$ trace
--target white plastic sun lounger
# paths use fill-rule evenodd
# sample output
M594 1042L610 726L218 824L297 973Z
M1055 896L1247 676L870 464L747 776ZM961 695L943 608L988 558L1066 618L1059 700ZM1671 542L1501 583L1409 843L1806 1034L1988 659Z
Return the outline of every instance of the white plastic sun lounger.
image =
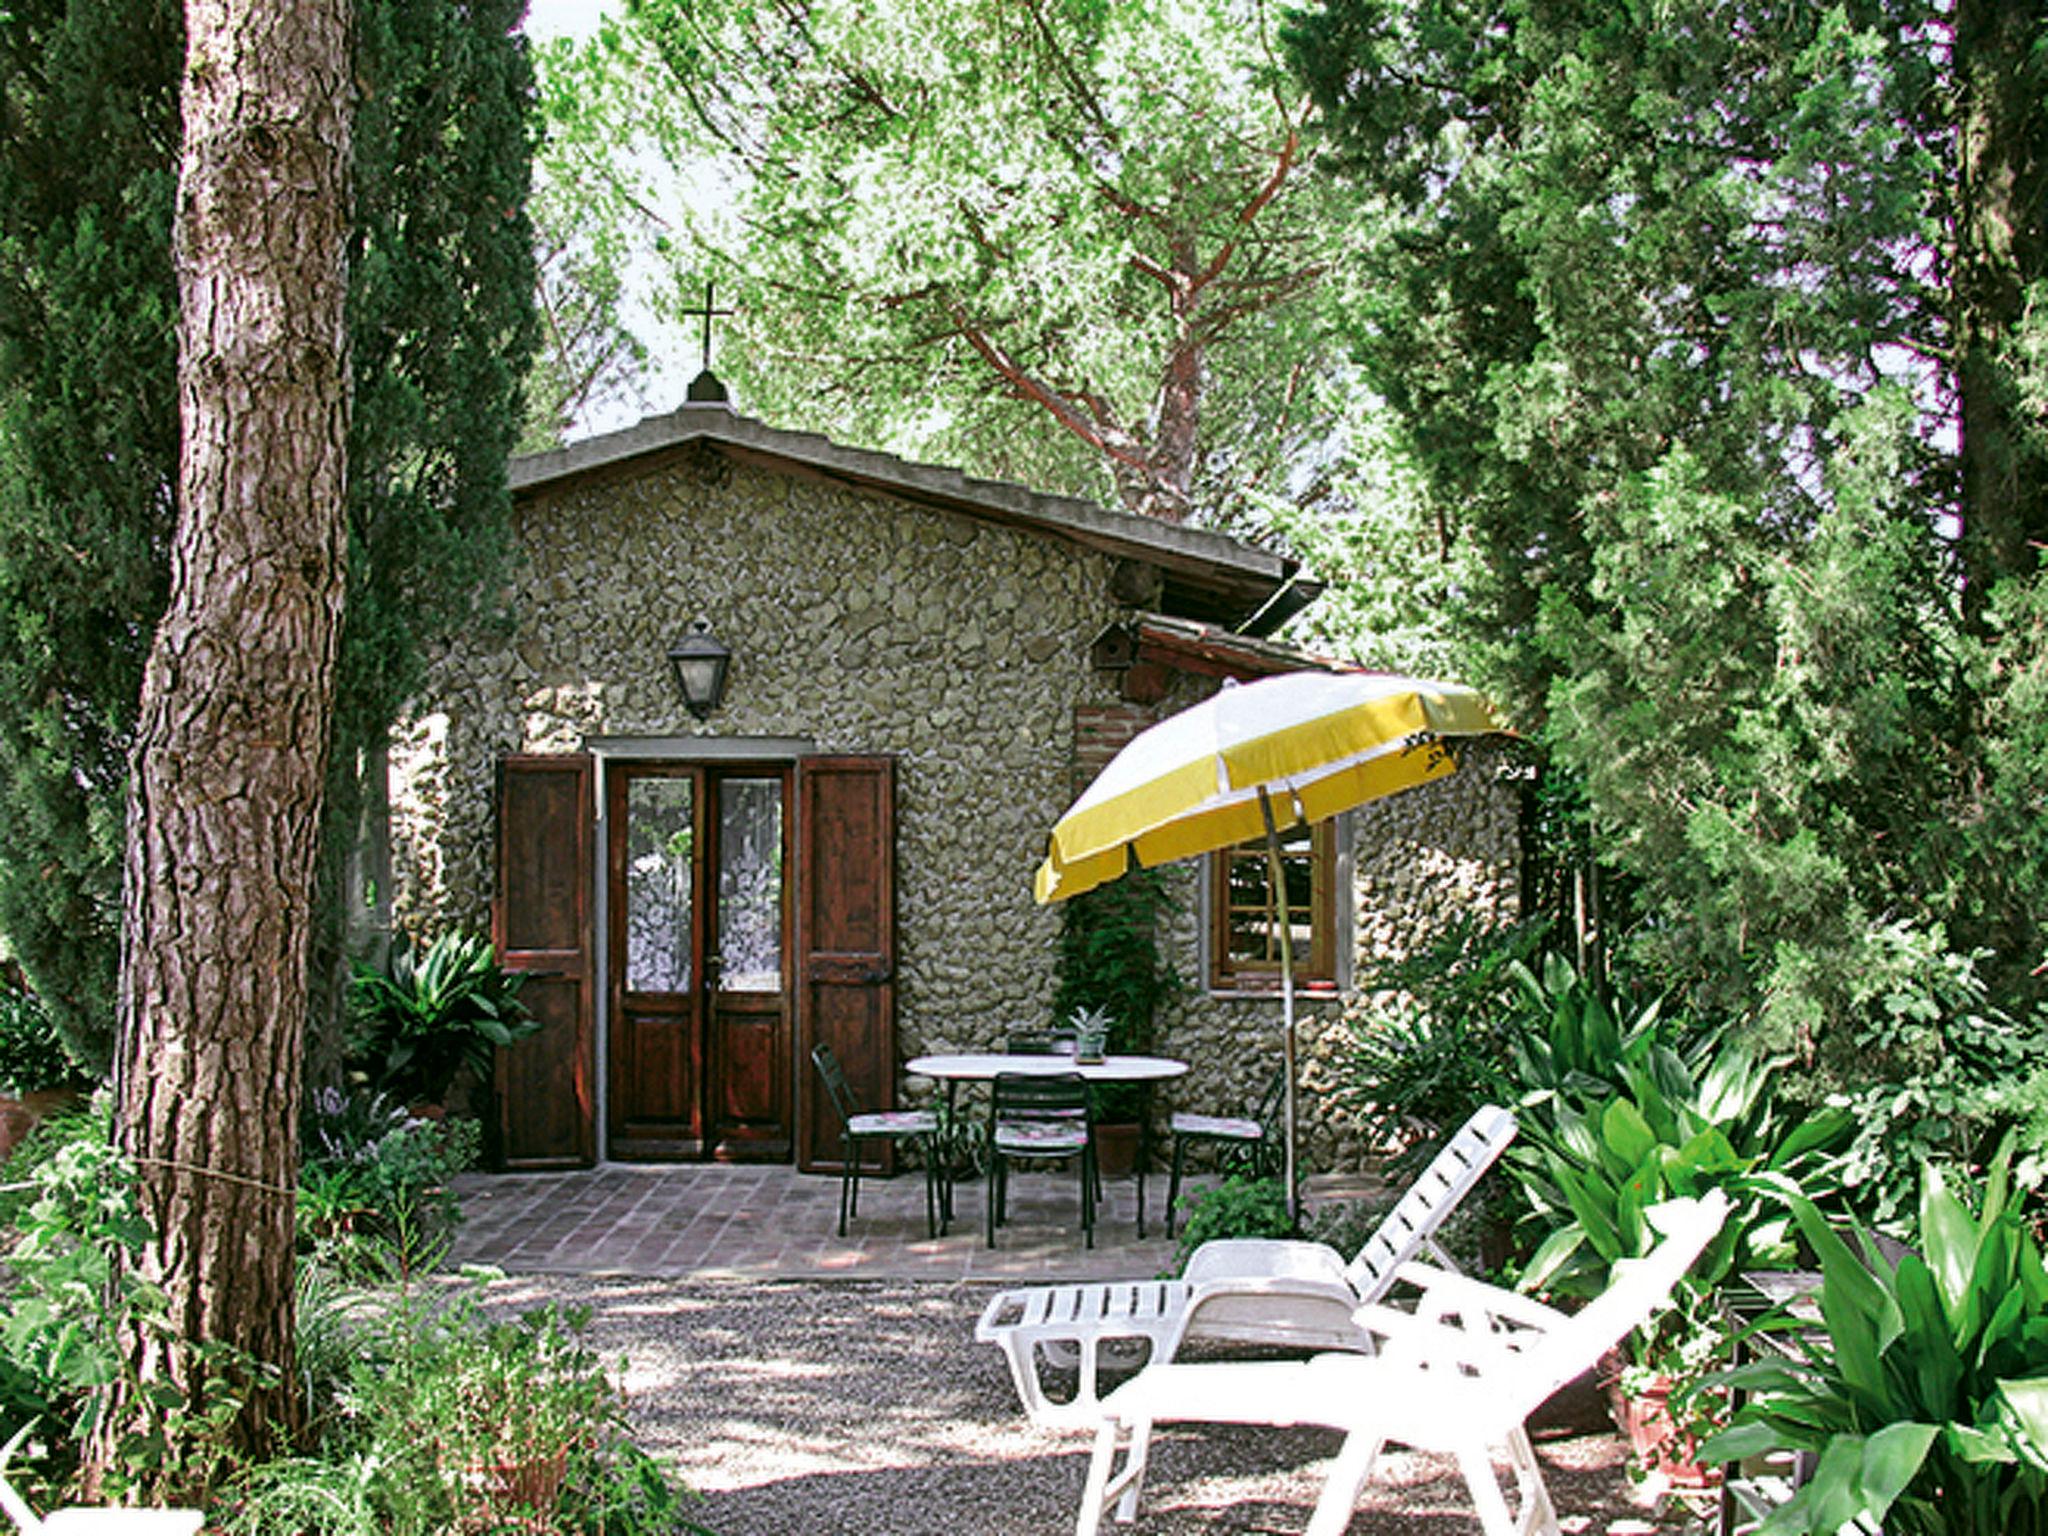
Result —
M38 1518L4 1476L0 1474L0 1506L24 1536L195 1536L204 1522L204 1513L198 1510L121 1507L76 1507L61 1509Z
M1187 1338L1371 1352L1372 1336L1352 1320L1356 1309L1383 1296L1400 1266L1425 1253L1445 1267L1454 1267L1435 1241L1435 1232L1513 1139L1517 1126L1510 1111L1490 1106L1475 1113L1427 1167L1349 1263L1327 1245L1305 1241L1248 1239L1214 1241L1198 1248L1180 1279L1078 1283L1007 1290L990 1299L976 1326L976 1340L1003 1347L1023 1406L1034 1423L1051 1428L1092 1428L1099 1422L1098 1369L1105 1352L1120 1365L1172 1360ZM1048 1397L1040 1368L1040 1357L1055 1370L1076 1372L1074 1396L1062 1402Z
M1486 1536L1558 1536L1559 1524L1523 1426L1532 1411L1658 1310L1725 1220L1729 1199L1718 1190L1701 1199L1672 1200L1646 1213L1665 1239L1646 1257L1619 1266L1609 1290L1569 1317L1526 1297L1421 1264L1405 1265L1399 1278L1422 1292L1412 1314L1377 1304L1360 1308L1359 1323L1386 1339L1378 1355L1324 1354L1307 1361L1174 1363L1149 1366L1106 1399L1082 1499L1076 1536L1096 1536L1113 1504L1119 1522L1135 1518L1155 1425L1172 1422L1326 1426L1345 1433L1308 1527L1308 1536L1337 1536L1349 1526L1357 1496L1388 1441L1456 1457ZM1519 1510L1510 1512L1489 1452L1506 1446L1517 1486Z

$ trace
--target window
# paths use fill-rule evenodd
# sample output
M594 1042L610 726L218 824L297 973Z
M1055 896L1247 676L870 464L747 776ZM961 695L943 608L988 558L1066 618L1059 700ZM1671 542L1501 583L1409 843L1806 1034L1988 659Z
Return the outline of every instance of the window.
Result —
M1216 853L1209 862L1208 978L1213 991L1278 991L1281 984L1281 941L1264 838ZM1338 858L1340 823L1330 821L1312 829L1298 827L1281 833L1281 866L1297 990L1330 992L1339 987L1339 945Z

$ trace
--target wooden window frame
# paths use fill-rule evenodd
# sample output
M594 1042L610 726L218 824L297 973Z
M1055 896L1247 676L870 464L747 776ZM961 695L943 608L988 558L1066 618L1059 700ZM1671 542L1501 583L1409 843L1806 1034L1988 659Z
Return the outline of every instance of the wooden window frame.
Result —
M1310 829L1311 885L1309 946L1294 955L1296 992L1308 995L1335 996L1341 989L1339 950L1342 913L1339 901L1340 869L1339 821L1332 820ZM1234 860L1255 858L1263 868L1266 850L1263 838L1209 855L1204 875L1207 885L1206 983L1211 993L1221 995L1278 995L1282 988L1278 953L1263 962L1233 958L1229 941L1230 924L1229 871ZM1282 859L1301 856L1283 849Z

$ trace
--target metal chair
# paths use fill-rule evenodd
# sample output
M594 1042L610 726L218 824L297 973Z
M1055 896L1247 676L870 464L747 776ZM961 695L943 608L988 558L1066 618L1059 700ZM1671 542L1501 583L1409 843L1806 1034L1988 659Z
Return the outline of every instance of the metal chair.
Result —
M931 1236L942 1235L944 1203L938 1188L940 1156L937 1115L929 1110L860 1112L838 1058L828 1045L821 1043L811 1053L825 1090L841 1120L842 1165L838 1236L845 1237L849 1216L856 1216L862 1143L869 1140L911 1143L919 1148L924 1159L928 1228Z
M1080 1074L1000 1074L993 1079L988 1136L987 1244L994 1247L997 1227L1005 1220L1009 1162L1079 1159L1081 1216L1085 1245L1092 1248L1094 1211L1097 1184L1089 1090Z
M1223 1147L1225 1159L1234 1154L1248 1157L1253 1177L1265 1170L1272 1129L1284 1085L1283 1074L1275 1072L1250 1118L1215 1116L1176 1112L1169 1119L1172 1147L1166 1221L1167 1236L1173 1236L1185 1155L1190 1144L1207 1142Z

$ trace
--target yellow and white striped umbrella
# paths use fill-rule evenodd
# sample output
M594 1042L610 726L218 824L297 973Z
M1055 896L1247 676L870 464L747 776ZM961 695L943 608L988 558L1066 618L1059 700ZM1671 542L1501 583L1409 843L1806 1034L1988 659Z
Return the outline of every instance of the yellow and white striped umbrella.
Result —
M1057 901L1113 880L1132 867L1150 867L1256 839L1265 829L1262 791L1280 827L1318 823L1338 813L1452 773L1456 764L1443 741L1501 731L1484 699L1464 685L1385 674L1300 672L1224 688L1210 698L1155 725L1129 743L1055 825L1034 885L1039 902Z
M1036 873L1035 892L1040 903L1060 900L1110 882L1134 867L1151 867L1265 836L1272 891L1282 890L1278 828L1319 823L1346 810L1453 773L1457 765L1445 741L1502 731L1482 697L1463 685L1383 674L1302 672L1233 685L1139 734L1117 755L1053 828L1048 855ZM1284 1186L1291 1215L1297 1219L1295 1014L1291 922L1278 917L1281 958L1283 1068L1285 1077Z

